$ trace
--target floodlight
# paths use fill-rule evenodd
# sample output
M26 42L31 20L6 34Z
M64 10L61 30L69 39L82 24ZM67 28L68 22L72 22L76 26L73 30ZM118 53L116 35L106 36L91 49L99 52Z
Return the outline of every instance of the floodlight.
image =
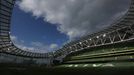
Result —
M104 34L103 37L106 37L106 34Z

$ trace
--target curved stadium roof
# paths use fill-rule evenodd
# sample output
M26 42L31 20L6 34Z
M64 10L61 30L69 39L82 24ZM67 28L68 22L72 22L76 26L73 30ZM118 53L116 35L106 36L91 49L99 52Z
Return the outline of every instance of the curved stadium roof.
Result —
M114 23L109 27L103 30L92 34L81 38L80 40L74 41L71 42L65 45L60 49L53 53L54 52L44 53L37 53L29 52L25 50L22 50L15 46L12 42L10 38L10 26L12 11L14 6L15 0L0 0L0 52L13 55L18 56L28 57L33 58L48 58L54 55L54 56L56 55L60 55L61 53L64 54L72 52L72 50L76 50L80 49L79 46L79 45L84 44L84 40L88 42L91 42L90 38L91 39L95 39L95 37L97 38L103 36L104 34L108 34L116 30L118 30L123 29L123 28L132 26L134 24L133 20L134 22L134 0L131 0L131 4L129 9L127 13L120 19L116 22ZM75 45L75 46L73 49L72 47ZM90 46L91 45L87 46L90 47ZM83 46L82 48L84 48ZM85 48L87 48L86 46Z

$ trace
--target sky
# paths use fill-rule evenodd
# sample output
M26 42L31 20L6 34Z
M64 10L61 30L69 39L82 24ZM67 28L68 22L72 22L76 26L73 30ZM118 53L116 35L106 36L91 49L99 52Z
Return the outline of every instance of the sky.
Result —
M81 37L94 32L102 29L109 26L114 22L120 18L126 13L129 6L130 0L18 0L15 5L14 8L11 21L11 36L10 36L14 44L18 47L24 50L35 52L43 53L48 52L59 49L63 45L69 41L75 40L80 38Z

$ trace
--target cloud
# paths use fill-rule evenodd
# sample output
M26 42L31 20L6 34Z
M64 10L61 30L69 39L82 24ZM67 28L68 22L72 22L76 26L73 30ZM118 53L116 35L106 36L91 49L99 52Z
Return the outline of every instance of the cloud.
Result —
M44 53L49 52L55 50L59 47L57 44L49 44L51 45L44 44L40 42L32 42L31 41L30 46L26 46L25 43L25 41L23 40L19 40L17 36L15 36L11 35L10 37L13 43L19 48L23 50L30 51L31 52Z
M72 39L78 37L80 37L87 34L94 32L110 25L110 23L117 19L125 13L128 7L130 0L21 0L18 4L20 8L21 9L26 12L28 13L32 13L33 15L34 16L39 17L43 17L45 22L46 21L49 22L53 24L57 24L57 30L61 31L60 32L65 34L69 36L71 40Z
M50 47L51 49L55 49L59 47L58 46L57 44L51 44Z
M49 45L41 43L42 42L31 42L31 45L34 47L38 48L40 50L46 50L50 51L55 50L59 47L58 45L53 43Z

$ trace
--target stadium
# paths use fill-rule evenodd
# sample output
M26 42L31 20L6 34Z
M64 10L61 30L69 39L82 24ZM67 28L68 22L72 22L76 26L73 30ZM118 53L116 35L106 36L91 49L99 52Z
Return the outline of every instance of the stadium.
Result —
M134 0L131 0L131 3L129 8L125 14L118 20L114 23L108 27L98 32L93 33L89 35L82 37L78 40L72 41L66 44L61 48L53 52L43 53L38 53L30 52L22 50L15 46L11 40L10 35L10 23L12 15L12 11L15 3L15 0L0 0L0 63L1 67L7 68L20 67L27 68L36 67L41 68L43 67L56 70L65 69L70 69L70 68L75 70L78 69L85 69L97 67L102 68L109 67L124 68L128 68L132 69L128 71L131 71L134 66ZM47 60L47 65L46 63Z

